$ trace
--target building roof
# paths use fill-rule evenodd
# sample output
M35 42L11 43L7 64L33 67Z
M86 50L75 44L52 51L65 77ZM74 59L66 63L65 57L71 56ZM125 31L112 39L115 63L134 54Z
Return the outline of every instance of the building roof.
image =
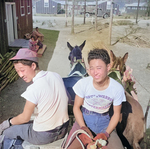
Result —
M95 6L96 5L96 1L92 2L88 2L85 4L90 5L94 5ZM106 0L104 1L98 1L98 4L103 4L101 3L108 2Z
M54 0L52 1L54 1L61 4L61 5L65 5L65 1L57 0L58 1ZM96 4L95 0L94 2L86 2L86 5L91 5L95 6ZM82 1L78 2L78 5L84 5L84 3L85 2ZM108 2L106 0L104 1L98 1L98 4L102 4L100 3ZM72 5L72 1L69 1L68 4L71 5Z
M98 5L104 3L108 2L107 3L107 5L111 5L111 1L105 0L100 0L102 1L98 1ZM95 6L96 5L96 1L92 1L90 2L86 2L86 5L89 6ZM66 1L65 3L65 0L52 0L55 1L57 3L62 4L60 5L65 5ZM79 0L78 5L84 6L85 1L84 3L84 1L80 1ZM71 6L72 6L72 1L68 1L68 5ZM77 2L75 2L75 5L77 5ZM116 2L115 4L117 4Z

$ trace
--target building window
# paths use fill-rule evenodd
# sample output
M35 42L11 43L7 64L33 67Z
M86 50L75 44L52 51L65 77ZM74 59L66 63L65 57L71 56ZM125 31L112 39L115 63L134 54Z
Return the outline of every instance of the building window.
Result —
M30 11L31 9L30 4L30 0L27 0L27 13L30 14L31 12Z
M111 5L107 5L107 9L111 9Z
M24 0L20 0L20 10L21 16L24 16L25 14L25 9Z
M127 7L127 9L132 9L132 7Z
M44 0L44 7L49 7L49 0Z

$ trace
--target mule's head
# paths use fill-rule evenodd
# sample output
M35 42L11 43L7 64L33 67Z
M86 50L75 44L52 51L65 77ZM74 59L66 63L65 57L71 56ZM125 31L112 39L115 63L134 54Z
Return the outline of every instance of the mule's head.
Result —
M79 46L76 45L75 47L72 47L69 42L67 42L67 45L70 50L70 54L69 54L68 58L71 62L72 65L74 63L74 59L78 60L76 59L82 59L82 50L85 45L86 40Z
M110 56L112 61L111 64L112 62L111 67L112 69L119 70L121 75L122 76L123 76L125 71L126 71L126 67L125 63L126 63L128 57L128 53L124 53L126 54L122 57L116 57L111 49L110 54Z

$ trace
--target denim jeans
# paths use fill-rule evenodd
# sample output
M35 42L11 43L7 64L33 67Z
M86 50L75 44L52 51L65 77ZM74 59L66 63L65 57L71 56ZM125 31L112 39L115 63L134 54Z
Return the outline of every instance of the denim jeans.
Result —
M81 109L85 123L87 126L88 127L96 134L103 132L105 132L108 126L110 120L109 113L107 112L102 114L87 110L86 108L82 107L82 109Z

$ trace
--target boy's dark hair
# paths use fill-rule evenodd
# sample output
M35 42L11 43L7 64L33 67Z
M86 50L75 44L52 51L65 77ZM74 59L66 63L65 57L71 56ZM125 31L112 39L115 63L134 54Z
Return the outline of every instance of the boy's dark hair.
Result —
M36 41L38 37L36 35L32 35L31 38L32 39L33 37L34 41Z
M110 63L110 59L109 55L107 51L103 49L96 48L92 50L88 53L88 62L89 64L91 60L96 59L100 59L104 61L106 65Z
M36 64L36 70L39 69L39 66L37 62L26 60L14 60L13 62L14 64L18 63L22 63L24 65L31 66L33 62L34 63Z

